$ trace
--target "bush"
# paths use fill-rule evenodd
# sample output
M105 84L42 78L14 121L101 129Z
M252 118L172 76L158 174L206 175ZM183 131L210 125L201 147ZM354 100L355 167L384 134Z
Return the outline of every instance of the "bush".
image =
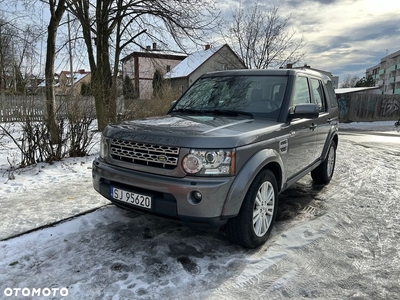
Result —
M42 162L50 163L61 160L65 157L80 157L88 155L91 146L94 133L90 128L94 120L93 105L79 98L67 99L62 105L64 109L59 108L58 111L67 111L67 114L57 119L58 138L51 139L49 129L44 121L34 121L29 113L24 117L23 121L18 123L20 129L16 130L14 126L11 131L10 122L0 126L0 138L3 136L8 136L18 148L21 154L21 160L17 167L23 167ZM55 144L54 140L58 141Z
M125 99L134 99L135 97L135 91L134 86L131 79L130 79L128 75L125 75L123 83L123 95Z
M119 116L119 119L122 120L136 119L164 115L168 110L172 102L176 100L179 96L179 92L165 85L160 88L160 93L152 98L147 100L136 100L132 102L126 110L124 114Z

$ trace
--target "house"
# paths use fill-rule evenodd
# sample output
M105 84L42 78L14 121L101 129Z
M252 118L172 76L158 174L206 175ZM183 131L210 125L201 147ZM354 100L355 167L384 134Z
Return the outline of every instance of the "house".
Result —
M46 87L46 82L44 78L43 77L41 81L37 86L37 87L35 91L36 94L45 95L46 91L45 89ZM58 85L59 83L60 74L56 73L54 73L53 82L54 82L54 86Z
M395 94L400 94L400 50L382 58L380 63L370 68L366 69L366 79L370 74L374 80L376 85L380 88L382 94L390 95Z
M171 87L178 88L182 93L197 79L203 74L208 72L235 69L246 69L245 65L232 49L226 44L215 47L211 47L210 45L206 45L205 49L191 54L182 61L163 77L170 82Z
M156 71L158 71L162 77L163 76L188 56L186 54L168 50L159 50L156 43L153 43L152 48L148 46L142 49L142 51L134 52L125 57L121 60L122 64L122 75L124 80L127 75L133 82L135 93L134 98L149 99L153 96L153 78Z
M62 71L59 76L58 83L55 84L55 95L71 95L76 96L81 94L81 88L83 84L90 85L91 81L91 72L90 72L83 69L73 72L73 82L70 71ZM73 90L71 89L73 85Z

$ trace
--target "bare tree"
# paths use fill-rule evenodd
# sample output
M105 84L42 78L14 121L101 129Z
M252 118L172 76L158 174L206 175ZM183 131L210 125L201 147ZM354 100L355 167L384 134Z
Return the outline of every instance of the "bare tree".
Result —
M7 20L3 17L0 21L0 90L8 89L11 92L24 92L26 89L27 79L30 75L26 66L28 64L32 64L33 57L35 56L35 47L39 36L35 27L35 25L22 25L25 27L21 27L21 24L16 24L16 20Z
M249 10L245 10L241 7L235 10L233 14L233 21L228 28L228 32L225 37L249 69L265 69L271 67L280 67L290 63L294 64L298 62L303 58L305 54L301 49L306 45L302 36L298 36L297 31L288 29L288 24L290 17L284 19L279 16L279 7L274 7L267 9L263 8L257 0Z
M341 88L346 88L355 87L357 83L360 79L358 76L348 74L345 78L341 84Z
M7 79L11 76L13 67L12 61L13 63L12 39L13 35L15 35L15 32L11 26L10 22L3 18L1 18L0 21L0 80L0 90L4 90L8 88L8 81Z
M45 72L45 80L47 119L46 120L47 127L50 134L52 144L55 145L59 144L59 130L56 119L56 107L54 91L54 75L55 71L54 69L56 50L56 44L57 32L64 13L66 10L66 0L49 0L42 2L48 3L50 18L48 28L46 55Z
M92 89L95 99L99 130L104 129L107 124L115 120L116 116L116 81L118 73L118 66L122 50L133 43L141 36L146 35L153 39L158 39L165 34L169 34L169 38L175 41L179 46L183 46L183 38L201 41L206 31L211 29L218 15L214 6L213 0L95 0L79 0L71 4L71 12L81 21L83 35L87 48L89 62L92 74Z

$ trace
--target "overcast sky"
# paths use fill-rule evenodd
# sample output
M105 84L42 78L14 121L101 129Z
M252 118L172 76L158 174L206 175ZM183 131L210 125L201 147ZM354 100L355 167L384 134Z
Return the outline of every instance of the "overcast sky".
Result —
M279 15L283 18L290 16L290 26L298 32L299 38L302 34L307 44L305 48L306 55L304 60L297 65L307 64L314 68L331 72L334 76L339 76L341 81L348 75L363 77L367 68L377 65L382 57L400 50L400 0L262 0L258 1L268 9L275 5L279 7ZM232 18L232 11L241 4L245 8L251 8L255 0L216 0L217 7L222 10L222 16L226 19ZM68 68L68 57L63 54L63 60L57 64L57 70ZM75 59L74 65L79 64L78 68L88 68L83 61ZM214 46L222 42L218 36L211 42ZM1 5L7 2L0 0Z
M304 38L307 43L305 60L299 65L307 64L314 68L328 71L339 77L341 82L347 74L363 77L367 68L377 65L382 57L400 50L400 0L288 0L260 0L260 4L279 6L279 15L291 14L291 25L299 34L303 34ZM234 0L218 0L217 4L223 9L223 15L230 16L233 8L241 2ZM252 6L254 2L242 0L242 6Z

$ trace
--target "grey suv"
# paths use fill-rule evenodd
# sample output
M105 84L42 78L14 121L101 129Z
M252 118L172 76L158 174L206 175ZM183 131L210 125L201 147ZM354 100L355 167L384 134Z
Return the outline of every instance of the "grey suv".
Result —
M204 228L217 228L223 226L229 239L235 243L250 248L258 247L267 240L276 217L279 193L310 172L315 183L325 184L330 181L334 171L338 138L338 106L330 78L320 73L305 69L280 69L276 70L239 70L209 73L202 76L174 103L166 115L162 117L128 121L118 124L107 126L102 135L100 155L93 163L93 185L98 192L118 206L123 208L179 220L189 226Z

